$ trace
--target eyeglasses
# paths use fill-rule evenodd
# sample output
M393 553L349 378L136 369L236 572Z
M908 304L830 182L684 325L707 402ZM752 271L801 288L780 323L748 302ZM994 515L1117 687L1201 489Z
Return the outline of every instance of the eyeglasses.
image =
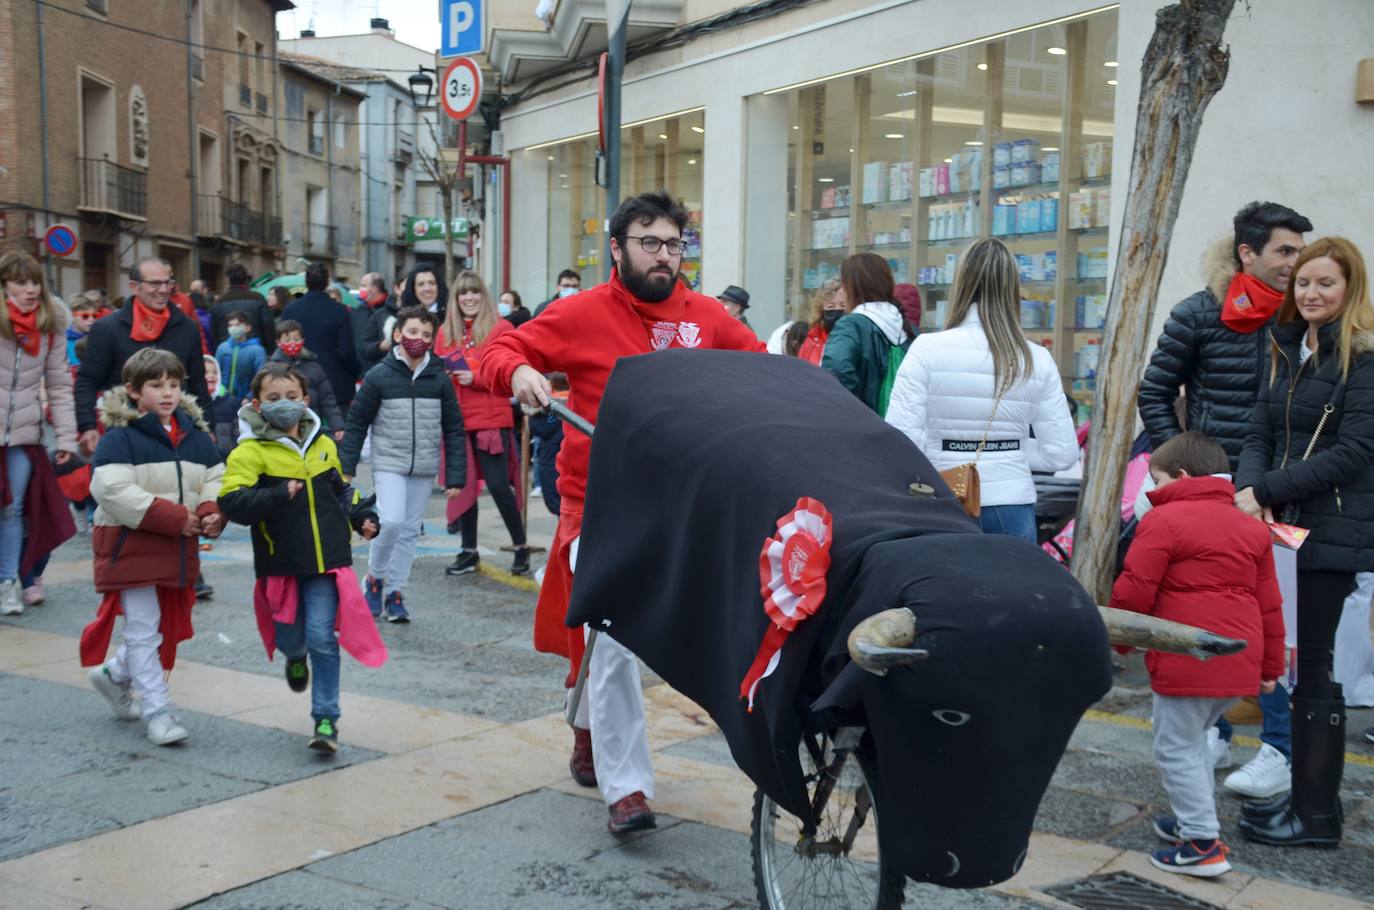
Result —
M665 240L652 235L645 235L641 236L626 236L630 240L637 240L645 253L655 254L665 247L670 256L680 256L688 246L684 240L677 238Z
M175 279L170 278L165 280L153 281L143 279L139 279L140 283L148 286L158 288L175 286Z

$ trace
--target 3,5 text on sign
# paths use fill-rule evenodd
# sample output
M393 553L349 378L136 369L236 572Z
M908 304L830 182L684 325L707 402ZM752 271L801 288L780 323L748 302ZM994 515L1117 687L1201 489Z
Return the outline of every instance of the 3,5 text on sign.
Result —
M444 72L441 82L441 104L450 117L456 120L463 120L469 117L477 108L483 90L483 81L480 68L472 58L460 57L450 63Z

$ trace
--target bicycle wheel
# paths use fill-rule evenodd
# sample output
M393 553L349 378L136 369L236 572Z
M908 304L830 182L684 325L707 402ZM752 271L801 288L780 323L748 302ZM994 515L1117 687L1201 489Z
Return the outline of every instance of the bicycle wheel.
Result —
M848 728L832 735L803 736L801 759L808 795L813 805L820 805L818 830L808 836L802 821L756 790L751 828L751 851L756 884L761 910L897 910L904 901L905 876L881 861L877 839L877 814L873 807L870 785L875 778L872 764L858 745L862 730Z

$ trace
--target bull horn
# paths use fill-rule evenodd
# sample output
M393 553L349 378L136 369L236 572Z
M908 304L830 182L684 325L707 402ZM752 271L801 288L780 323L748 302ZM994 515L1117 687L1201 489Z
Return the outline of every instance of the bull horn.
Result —
M852 660L863 669L878 676L885 676L892 667L905 665L930 656L927 650L909 648L916 635L914 614L908 608L892 608L880 612L861 621L850 634L847 641L848 652Z
M1189 655L1205 661L1213 657L1237 654L1249 646L1247 640L1228 638L1204 629L1135 612L1099 606L1111 644Z

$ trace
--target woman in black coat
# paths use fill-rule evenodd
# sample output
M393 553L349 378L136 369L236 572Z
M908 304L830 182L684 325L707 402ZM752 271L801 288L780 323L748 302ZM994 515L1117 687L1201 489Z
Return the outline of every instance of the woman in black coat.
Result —
M1338 798L1344 758L1345 711L1340 687L1331 680L1332 650L1343 603L1353 589L1357 572L1374 570L1374 355L1374 322L1363 259L1354 244L1340 238L1322 238L1309 245L1298 258L1271 338L1272 354L1269 380L1262 388L1237 471L1237 506L1256 517L1294 524L1312 532L1297 553L1297 685L1292 694L1292 795L1246 806L1240 829L1251 840L1278 845L1335 846L1341 839L1341 811Z

